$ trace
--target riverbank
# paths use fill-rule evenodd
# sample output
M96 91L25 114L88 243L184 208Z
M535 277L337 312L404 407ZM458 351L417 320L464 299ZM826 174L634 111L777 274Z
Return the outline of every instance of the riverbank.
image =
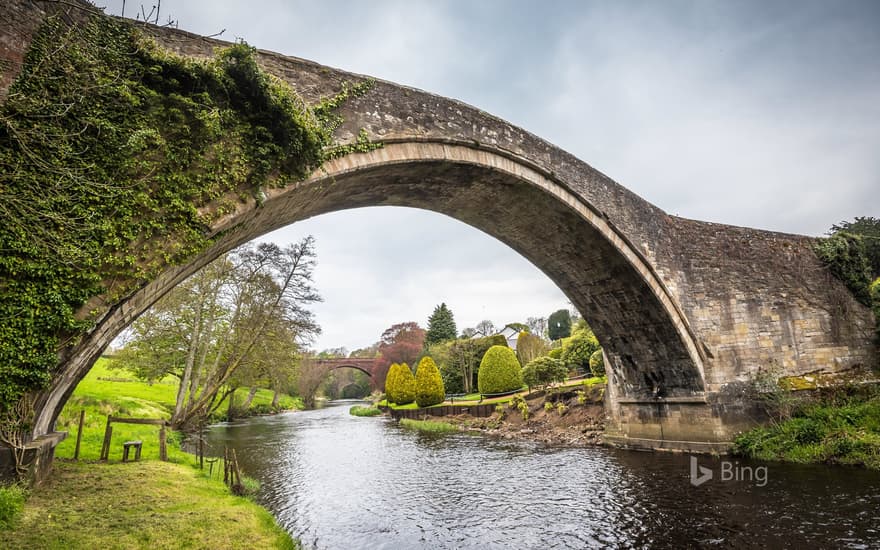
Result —
M817 463L855 465L880 471L880 385L865 385L822 390L805 395L794 392L787 394L775 394L772 406L777 420L766 426L756 428L742 434L736 439L734 451L738 455L761 460L801 463Z
M525 393L496 405L494 413L489 417L477 418L467 414L440 417L436 419L458 426L460 430L480 433L492 437L506 439L523 439L550 445L561 445L578 447L599 445L604 428L604 384L574 386L548 393L543 392Z
M27 501L23 512L12 529L0 531L0 547L13 549L176 548L217 548L234 549L271 548L292 549L300 547L277 524L269 512L246 498L232 495L222 481L208 479L189 465L155 461L128 463L79 463L68 461L56 461L53 474L48 481L33 490Z
M206 477L207 470L196 469L194 457L180 449L178 433L170 433L167 448L169 462L159 462L159 426L114 423L108 463L98 463L108 415L139 418L169 419L174 406L176 385L167 380L150 384L136 380L123 371L109 369L106 360L101 359L80 383L59 417L58 429L69 431L69 437L56 448L55 469L49 480L30 494L12 529L0 532L0 548L249 548L298 548L291 538L279 528L268 511L247 498L234 496L220 479L219 464L215 465L212 480ZM141 462L121 463L123 441L142 440ZM259 414L271 406L274 392L260 389L253 398L251 411ZM85 415L78 463L73 461L80 413ZM278 402L285 409L301 408L299 401L285 395ZM243 402L245 389L239 397Z

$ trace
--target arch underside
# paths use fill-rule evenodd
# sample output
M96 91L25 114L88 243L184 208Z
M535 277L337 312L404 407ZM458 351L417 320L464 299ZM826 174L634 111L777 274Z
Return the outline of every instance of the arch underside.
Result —
M346 368L353 369L359 371L363 373L372 379L373 375L372 371L368 370L368 369L358 365L352 364L341 364L337 365L329 366L328 371L331 371Z
M117 306L105 317L85 344L73 350L43 401L45 408L38 416L36 433L49 432L65 401L106 345L135 318L179 282L226 251L276 229L323 213L369 206L398 206L419 208L444 214L470 225L504 242L542 270L565 294L593 328L609 359L618 395L630 398L702 396L705 388L701 362L685 320L659 281L626 243L611 232L602 217L559 184L544 182L528 168L496 154L445 145L399 144L365 154L354 154L331 162L308 181L269 192L269 197L260 208L250 207L220 222L216 244L186 265L173 268Z

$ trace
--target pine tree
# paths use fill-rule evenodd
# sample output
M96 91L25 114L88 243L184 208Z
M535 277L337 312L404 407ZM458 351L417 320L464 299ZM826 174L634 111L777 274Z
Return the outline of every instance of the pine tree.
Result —
M426 356L419 362L415 377L415 381L416 393L415 398L419 407L426 407L441 403L445 400L445 390L442 378L439 370L434 361L431 357Z
M425 346L456 339L457 333L456 325L451 311L444 302L439 305L436 306L428 321L428 327L425 339Z

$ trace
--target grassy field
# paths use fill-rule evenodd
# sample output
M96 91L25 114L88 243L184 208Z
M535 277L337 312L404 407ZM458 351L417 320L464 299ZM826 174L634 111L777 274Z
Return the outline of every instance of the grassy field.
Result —
M213 548L236 549L267 548L298 548L293 540L279 527L267 511L246 498L231 495L222 481L210 480L189 466L154 461L120 464L57 462L52 478L32 492L22 515L12 530L0 530L0 547L12 549L130 549Z
M177 386L176 379L170 378L151 384L139 381L123 370L108 369L108 360L101 358L79 384L59 417L56 430L69 432L69 437L57 447L56 456L62 458L73 458L80 411L85 410L85 420L80 455L80 459L95 460L99 457L108 415L142 418L170 418L175 403ZM127 425L114 423L110 459L121 460L123 442L136 439L143 441L143 458L158 459L158 426ZM251 407L265 409L271 404L273 392L262 389L257 392ZM302 408L300 400L283 394L278 403L284 409ZM168 443L169 459L179 462L186 456L176 445ZM248 389L240 388L236 393L236 403L243 403ZM225 411L227 406L224 402L219 409Z

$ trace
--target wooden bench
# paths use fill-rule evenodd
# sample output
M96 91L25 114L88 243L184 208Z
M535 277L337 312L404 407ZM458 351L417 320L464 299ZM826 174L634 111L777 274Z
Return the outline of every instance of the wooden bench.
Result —
M133 461L139 461L141 456L142 445L142 441L137 440L135 441L128 441L123 443L123 456L122 461L125 462L129 461L129 453L131 448L134 447L135 451L134 457Z

